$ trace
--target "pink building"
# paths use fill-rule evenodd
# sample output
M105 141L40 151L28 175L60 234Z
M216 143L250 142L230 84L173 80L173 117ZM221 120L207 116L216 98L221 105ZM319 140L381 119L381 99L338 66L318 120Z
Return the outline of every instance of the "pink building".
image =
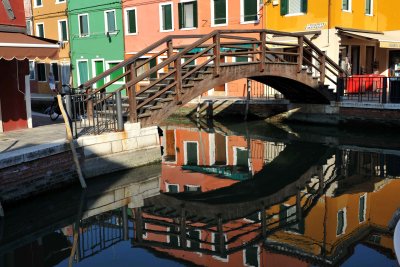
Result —
M263 25L263 8L262 1L256 0L240 0L236 1L220 0L188 0L154 1L127 0L123 1L124 23L125 47L125 57L128 58L162 38L170 35L207 34L217 29L262 29ZM208 95L231 96L246 96L246 86L245 88L246 81L243 79L219 86L209 91ZM153 61L153 66L157 63Z

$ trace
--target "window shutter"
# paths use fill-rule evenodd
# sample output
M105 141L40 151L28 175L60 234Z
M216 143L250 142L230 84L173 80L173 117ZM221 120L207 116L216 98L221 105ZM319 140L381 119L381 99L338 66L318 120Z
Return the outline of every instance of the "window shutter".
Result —
M367 15L371 14L371 0L366 0L365 5L366 5L365 10L365 14L369 14Z
M309 0L302 0L301 7L301 12L303 13L307 13L307 1Z
M128 33L135 33L137 32L136 27L136 10L134 9L128 11Z
M257 12L258 14L258 0L245 0L244 3L244 21L257 21L258 19Z
M225 24L226 22L226 0L214 0L214 24Z
M280 12L281 10L281 16L287 15L288 13L288 0L281 0L281 7Z
M172 28L172 14L171 5L165 5L163 6L164 10L164 30L171 30Z
M178 11L179 15L178 13L179 19L179 29L182 29L183 27L183 20L184 22L183 13L183 7L182 3L178 3Z
M198 12L197 1L194 1L193 4L193 25L196 29L198 26Z

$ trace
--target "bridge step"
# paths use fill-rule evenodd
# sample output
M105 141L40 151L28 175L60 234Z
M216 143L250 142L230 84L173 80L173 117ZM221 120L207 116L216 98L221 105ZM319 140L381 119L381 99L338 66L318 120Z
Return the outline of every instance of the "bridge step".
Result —
M156 110L164 108L160 105L147 105L143 106L143 110L144 109L147 110L145 109Z
M182 88L189 88L194 86L194 83L190 83L182 85Z
M169 102L175 100L173 98L169 97L167 98L156 98L155 101L163 103L165 102Z
M147 112L140 114L138 116L137 115L138 119L149 117L151 116L151 112Z

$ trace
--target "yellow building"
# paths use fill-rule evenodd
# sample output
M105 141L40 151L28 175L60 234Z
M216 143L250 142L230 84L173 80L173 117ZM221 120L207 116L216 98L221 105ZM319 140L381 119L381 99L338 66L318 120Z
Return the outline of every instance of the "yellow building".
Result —
M51 94L49 83L49 77L52 75L55 81L56 87L61 90L63 84L70 84L70 56L69 35L67 13L66 14L67 4L67 0L31 0L32 8L32 23L33 35L60 41L61 47L58 61L44 60L46 61L30 61L31 89L33 93L46 94Z
M400 7L400 2L396 1L361 0L321 0L317 1L301 0L265 0L264 7L265 25L266 29L304 33L324 52L352 74L373 74L394 75L398 68L400 76L400 65L394 65L400 61L400 26L397 22L398 18L397 11Z

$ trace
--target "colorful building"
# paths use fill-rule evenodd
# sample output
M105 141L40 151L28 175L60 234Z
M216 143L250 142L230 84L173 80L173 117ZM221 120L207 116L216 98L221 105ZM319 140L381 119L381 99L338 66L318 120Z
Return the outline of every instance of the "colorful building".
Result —
M57 60L58 56L59 45L53 42L40 38L36 38L26 35L26 26L24 4L22 0L11 1L5 0L0 5L0 69L2 74L0 80L0 132L32 127L30 100L29 61L37 58L44 59L49 58Z
M82 84L116 65L124 59L124 33L121 1L94 0L90 1L70 0L68 3L68 14L70 35L71 51L72 72L73 78L73 86L76 87ZM113 73L111 76L96 83L96 89L107 83L109 78L113 79L121 73ZM111 90L116 89L117 84L109 87Z
M266 17L265 24L266 29L305 33L322 51L326 52L327 56L333 59L352 75L364 74L381 74L392 77L400 69L400 65L396 65L400 60L400 27L398 26L396 10L400 7L396 1L379 1L365 0L323 0L319 1L297 0L282 0L278 1L265 1L264 17Z
M184 0L160 1L146 2L135 0L123 1L123 5L125 42L125 58L128 58L150 45L166 36L172 35L206 34L218 29L262 29L264 23L262 14L263 4L258 0L240 0L236 1L218 0L202 1L194 0L190 1ZM210 90L207 94L218 96L238 96L242 97L246 95L246 80L241 79L236 81L221 85ZM193 40L177 41L175 45L187 44ZM154 66L157 62L154 61L144 67L148 69ZM247 57L238 57L230 60L239 60L246 61ZM153 54L149 54L142 58L143 62ZM156 60L160 63L165 57L161 56ZM200 64L201 62L195 62L193 64ZM266 90L262 90L264 96Z
M27 27L32 27L31 29L32 35L47 39L56 40L60 43L60 51L58 60L47 59L45 60L34 60L30 61L30 74L32 92L40 94L52 94L49 84L49 77L53 74L56 87L60 92L62 89L62 85L66 85L70 84L70 49L67 13L66 14L67 0L31 0L32 14L32 19L27 21Z

